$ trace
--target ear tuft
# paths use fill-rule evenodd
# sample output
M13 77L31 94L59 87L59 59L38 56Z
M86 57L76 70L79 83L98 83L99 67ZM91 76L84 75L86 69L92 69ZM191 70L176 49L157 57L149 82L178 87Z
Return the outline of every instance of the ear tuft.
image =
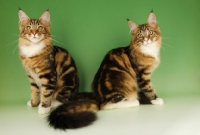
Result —
M30 19L26 14L25 12L20 9L18 13L19 18L21 26L22 25L23 25L29 21Z
M138 27L138 25L132 21L128 19L127 19L129 27L131 31L135 31Z
M48 25L49 25L50 21L50 14L48 10L46 11L45 11L39 19L43 24Z
M146 23L153 27L156 27L157 25L156 17L154 13L152 12L150 12L149 16Z

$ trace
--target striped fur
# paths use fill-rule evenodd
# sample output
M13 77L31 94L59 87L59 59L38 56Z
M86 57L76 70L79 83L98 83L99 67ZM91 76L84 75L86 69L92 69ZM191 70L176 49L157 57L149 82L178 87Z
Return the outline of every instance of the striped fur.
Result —
M79 93L75 95L74 101L62 105L55 109L48 117L48 121L51 126L56 129L60 129L65 130L65 129L82 127L91 123L96 119L96 115L93 111L101 110L106 109L123 108L127 108L137 106L140 104L163 104L163 100L157 96L151 82L150 78L153 71L159 64L160 58L159 52L161 45L161 41L160 30L156 22L155 16L152 11L149 16L146 24L139 25L129 20L128 21L129 26L132 32L132 39L130 45L126 47L122 47L109 51L104 58L94 78L92 85L93 93ZM138 92L138 88L140 88L141 92Z
M140 97L138 95L138 88L140 89L152 104L161 104L163 103L162 99L158 98L151 82L151 75L155 68L159 65L160 59L160 55L159 53L161 45L161 39L160 30L156 21L155 13L151 12L147 20L146 24L138 25L130 20L128 20L128 24L131 30L132 34L132 39L130 45L126 47L122 47L114 49L108 52L104 58L95 76L93 81L92 86L93 91L101 109L105 109L124 108L138 106Z
M19 45L20 53L20 57L27 74L30 81L31 87L31 99L28 105L35 107L39 105L38 111L40 114L49 113L51 106L51 101L54 99L62 103L66 103L73 99L78 89L79 84L79 80L76 66L74 61L68 51L60 47L52 45L52 40L50 32L50 14L48 11L44 12L42 16L38 19L31 19L26 15L24 11L20 10L19 9L20 29Z

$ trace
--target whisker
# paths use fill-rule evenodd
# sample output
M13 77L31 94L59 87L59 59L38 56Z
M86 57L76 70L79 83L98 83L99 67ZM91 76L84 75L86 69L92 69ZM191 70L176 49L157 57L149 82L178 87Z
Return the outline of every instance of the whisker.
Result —
M165 52L166 50L163 45L161 48L161 50L162 48Z
M58 43L59 44L64 45L64 44L52 38L52 40Z
M7 44L6 47L7 48L6 51L7 53L8 51L9 50L11 46L15 45L18 41L18 39L13 41L12 42ZM16 45L16 47L17 47L17 46Z
M167 37L162 37L162 39L179 39L181 38L177 38Z
M54 35L50 35L53 37L58 38L61 40L62 40L62 38Z
M15 40L7 44L6 43L6 48L8 45L8 47L12 45L18 41L20 39L16 39L18 40Z
M11 36L15 36L19 37L19 34L8 34Z
M173 47L163 42L162 43L162 44L167 46L173 49Z
M19 46L16 46L13 51L12 53L13 57L16 50L18 47Z

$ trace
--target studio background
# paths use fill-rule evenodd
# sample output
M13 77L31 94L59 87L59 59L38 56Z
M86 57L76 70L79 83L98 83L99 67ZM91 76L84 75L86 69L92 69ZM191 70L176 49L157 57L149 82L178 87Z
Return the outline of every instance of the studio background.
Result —
M1 127L7 124L7 128L13 123L14 128L17 124L12 122L16 120L17 117L20 123L22 117L26 111L20 110L20 106L24 107L30 98L30 85L26 74L23 68L20 60L18 54L19 21L18 16L19 6L31 18L39 18L43 12L49 9L51 16L51 32L53 39L53 44L60 46L68 50L74 59L78 69L80 80L80 86L79 91L91 91L91 84L94 76L98 69L103 58L108 51L114 48L130 45L131 37L130 31L126 19L126 17L139 24L145 23L150 12L153 9L160 27L163 40L161 51L161 61L160 65L155 71L152 76L152 81L158 95L164 99L165 104L163 113L167 112L167 105L177 103L182 103L175 99L184 98L184 105L192 106L187 101L194 101L194 97L200 100L200 36L199 32L200 28L200 0L56 0L0 0L0 87L0 113L2 112L0 119L0 123ZM28 119L32 117L37 121L37 109L27 111L31 113L31 117L25 117ZM42 125L46 125L42 118L37 124L44 122ZM2 107L6 107L11 110L14 105L14 109L9 111ZM181 106L175 106L172 112ZM102 115L102 121L108 118ZM172 116L164 118L173 120ZM154 122L158 119L152 117ZM116 126L115 129L119 129L123 133L121 129ZM147 108L144 106L140 107L140 109ZM30 126L34 129L37 126ZM12 111L14 114L10 117ZM9 116L8 120L5 115ZM153 111L157 111L154 107ZM16 112L19 115L14 115ZM111 114L110 111L107 115Z
M162 32L163 42L161 50L161 61L160 65L155 71L152 77L153 84L159 96L183 96L200 94L200 62L199 58L200 42L199 34L200 10L199 6L200 2L196 0L175 0L161 1L157 0L149 1L145 0L141 1L131 0L104 0L100 1L92 0L61 0L57 1L37 0L33 1L21 0L1 0L0 9L0 43L1 47L0 52L0 104L24 104L30 97L30 85L18 55L18 43L17 41L19 33L18 24L18 9L19 7L25 11L30 18L39 18L45 10L49 9L51 16L51 32L53 39L53 44L66 48L70 53L74 59L78 68L80 79L80 86L79 91L91 91L91 84L94 76L104 56L110 49L129 45L131 37L127 23L126 17L139 24L145 23L150 11L153 9Z

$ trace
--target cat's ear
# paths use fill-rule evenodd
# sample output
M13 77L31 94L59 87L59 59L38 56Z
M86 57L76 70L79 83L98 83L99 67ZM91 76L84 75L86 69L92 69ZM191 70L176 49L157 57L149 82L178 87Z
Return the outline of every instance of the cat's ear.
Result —
M151 11L149 15L146 23L153 27L156 27L157 25L156 17L153 11Z
M50 23L50 14L48 10L46 11L45 11L39 19L44 25L48 26Z
M132 21L128 19L127 19L129 27L133 34L135 32L138 27L138 25Z
M26 14L25 12L20 9L18 13L20 24L21 25L23 25L30 21L30 19Z

